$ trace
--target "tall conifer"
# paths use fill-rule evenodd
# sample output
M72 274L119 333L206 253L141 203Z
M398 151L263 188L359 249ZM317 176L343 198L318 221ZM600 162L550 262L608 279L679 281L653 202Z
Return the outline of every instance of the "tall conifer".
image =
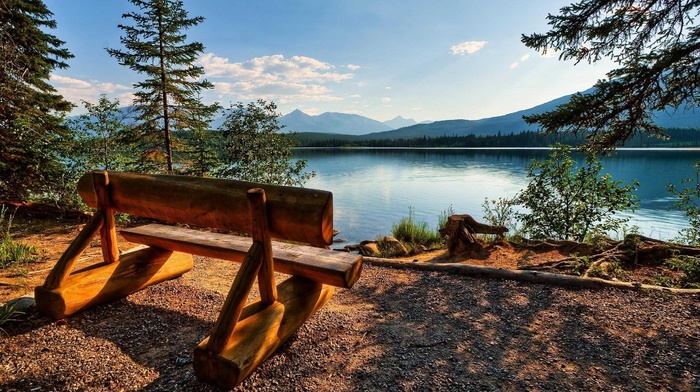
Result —
M592 63L605 59L613 60L617 67L608 73L607 79L597 82L591 94L575 94L570 101L547 113L527 116L526 121L539 124L548 133L563 131L586 135L588 151L606 150L620 146L638 133L666 137L661 128L654 124L654 117L659 111L697 110L700 106L700 0L581 0L561 9L559 13L547 17L551 30L545 33L521 36L525 45L543 52L554 52L563 60L585 61Z
M117 59L119 63L145 76L144 80L133 85L137 90L134 103L137 107L141 124L140 140L145 152L145 163L157 163L164 158L168 174L173 172L173 130L192 131L208 128L208 121L219 108L219 104L203 105L200 99L200 90L213 88L212 84L205 79L201 79L204 73L203 68L193 64L205 48L200 42L186 42L187 36L184 31L203 22L203 17L188 18L188 12L184 10L182 1L164 0L128 0L139 8L139 12L126 13L121 17L133 20L133 25L119 25L125 34L120 39L126 50L107 49L108 53Z
M63 167L61 163L61 149L67 139L68 128L62 125L61 113L69 110L73 107L48 83L51 71L67 67L65 60L73 57L63 46L64 42L43 30L57 27L53 15L41 0L2 0L0 4L0 102L0 198L25 201L31 193L50 192L55 185L60 183Z

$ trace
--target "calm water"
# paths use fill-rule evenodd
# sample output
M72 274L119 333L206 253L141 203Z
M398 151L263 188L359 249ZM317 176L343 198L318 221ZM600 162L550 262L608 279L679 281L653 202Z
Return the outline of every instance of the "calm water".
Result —
M293 158L308 160L308 169L316 172L316 177L306 183L307 187L332 191L334 195L334 227L342 232L340 236L352 243L390 233L392 225L407 215L409 206L413 207L417 218L427 221L431 227L436 227L439 213L451 205L456 214L468 213L480 220L483 215L482 204L486 198L511 197L527 185L526 166L533 158L546 159L548 151L544 149L296 149ZM688 226L682 214L666 210L674 201L667 192L666 185L694 175L693 164L700 160L700 150L627 149L618 151L615 156L602 159L604 167L617 180L637 180L641 183L637 194L640 200L640 208L633 214L631 224L639 225L642 233L656 238L667 239L675 236L678 230Z

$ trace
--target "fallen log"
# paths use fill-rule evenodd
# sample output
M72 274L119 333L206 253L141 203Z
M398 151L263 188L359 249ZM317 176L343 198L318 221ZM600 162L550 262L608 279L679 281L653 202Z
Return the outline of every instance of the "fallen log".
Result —
M442 272L481 278L493 278L544 284L548 284L566 287L574 287L594 289L607 288L613 288L629 290L648 290L684 294L700 294L700 289L693 289L671 288L653 285L642 284L634 282L611 281L598 278L586 278L528 270L513 270L454 263L435 264L429 263L403 262L389 261L385 259L364 256L363 261L367 264L376 266L400 269L409 269Z

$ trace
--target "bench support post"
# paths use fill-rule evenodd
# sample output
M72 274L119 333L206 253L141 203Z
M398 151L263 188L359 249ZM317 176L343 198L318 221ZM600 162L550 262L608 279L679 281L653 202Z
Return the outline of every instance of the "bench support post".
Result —
M55 319L60 319L95 305L123 297L153 284L179 276L193 268L192 255L156 248L140 247L120 255L117 242L113 208L110 203L108 175L106 171L95 171L93 175L94 190L97 196L97 211L66 250L48 275L43 286L35 287L35 301L40 312ZM103 262L73 273L75 265L98 231L100 234Z
M252 220L252 235L254 242L247 253L231 288L210 336L198 345L194 352L193 367L197 376L206 382L225 388L232 388L238 384L284 343L311 315L330 299L333 293L333 287L295 276L275 287L272 248L268 226L265 194L262 189L252 189L247 192L247 196ZM260 299L244 308L245 303L257 274Z

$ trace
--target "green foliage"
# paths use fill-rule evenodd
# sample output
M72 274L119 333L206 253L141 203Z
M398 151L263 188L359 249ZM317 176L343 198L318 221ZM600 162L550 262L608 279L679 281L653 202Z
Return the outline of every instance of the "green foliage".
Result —
M525 117L527 123L538 123L548 133L563 131L586 136L589 151L596 151L615 148L639 133L665 138L661 128L653 124L654 111L666 111L700 106L700 80L697 76L700 60L698 49L700 45L700 25L694 21L700 11L700 1L648 1L644 2L621 0L582 0L577 3L562 8L559 13L547 17L551 30L546 33L523 36L522 40L525 45L538 51L558 53L561 60L587 61L593 63L605 59L613 60L618 67L607 73L607 79L598 81L592 93L578 93L567 103L550 112Z
M134 85L137 90L135 102L141 122L134 139L141 146L142 154L141 170L153 170L164 164L168 173L173 173L174 147L179 145L173 137L171 129L185 131L202 130L207 129L209 121L220 108L219 104L209 105L201 104L200 90L213 88L213 84L202 78L204 72L202 67L193 65L205 47L199 42L186 43L187 35L182 32L203 22L203 17L189 18L182 1L166 0L128 0L140 9L140 13L132 12L122 15L127 19L131 19L135 25L118 25L124 32L121 41L126 50L107 49L108 53L120 63L145 76L144 80Z
M5 230L0 233L0 270L16 264L24 264L38 260L38 252L36 247L20 242L14 240L10 233L10 231L14 214L8 216L6 206L0 206L0 226Z
M455 214L451 204L450 206L438 214L438 225L437 230L438 232L446 227L447 223L448 223L449 217Z
M279 133L282 127L279 123L274 102L267 103L262 99L245 106L240 102L231 106L227 111L224 122L219 129L223 138L221 157L222 165L215 170L215 176L250 181L286 185L302 185L316 173L303 172L306 166L306 160L291 161L291 149L295 144L292 134Z
M594 155L588 155L585 164L577 168L570 154L570 146L556 145L551 151L548 160L542 161L533 160L528 166L529 185L516 196L517 203L527 209L526 213L516 213L516 217L522 224L522 231L534 239L571 239L581 242L591 230L606 232L619 229L630 218L615 218L614 214L619 211L636 209L637 203L636 197L631 193L639 183L624 186L621 181L613 181L609 174L600 174L602 166Z
M683 274L682 282L680 282L683 287L694 288L700 288L700 258L691 256L680 255L675 257L674 257L666 263L671 269L682 272Z
M680 230L678 238L675 240L694 246L700 246L700 161L694 165L696 172L696 179L688 178L681 180L681 185L687 184L680 189L673 184L668 184L668 189L671 194L679 199L670 207L676 209L684 213L691 227Z
M584 274L590 267L592 263L588 256L578 256L577 254L571 255L576 259L572 264L572 273L575 275L580 276Z
M212 131L204 129L195 129L184 134L183 139L186 145L183 149L186 159L183 166L183 172L188 175L203 177L213 175L216 169L221 163L218 150L222 142L220 132Z
M26 201L32 193L50 192L59 187L63 169L61 157L66 150L65 140L69 139L69 129L62 125L61 115L72 108L71 104L63 99L49 83L50 74L57 69L68 68L66 60L73 57L63 46L64 42L45 31L56 27L53 15L41 0L4 0L0 12L0 111L0 199Z
M18 321L15 317L19 316L24 314L24 312L17 310L14 305L9 305L5 304L7 305L0 306L0 331L6 334L6 331L1 327L9 322Z
M489 224L496 226L502 226L508 228L510 233L517 233L517 221L515 213L514 206L518 204L516 198L503 198L499 197L498 199L490 199L486 198L482 206L484 213L483 219Z
M82 101L87 112L66 122L72 130L73 138L70 151L66 153L66 171L64 175L64 184L59 191L53 195L55 204L81 209L85 207L78 196L75 187L78 179L86 172L97 169L127 171L136 169L136 162L133 158L138 156L138 151L131 141L132 129L129 123L133 112L120 110L120 103L118 99L110 100L104 94L99 97L98 104Z
M392 225L392 234L395 238L404 243L409 244L413 247L416 245L422 245L431 248L440 247L442 240L438 233L430 229L426 221L416 221L414 217L415 211L414 207L409 207L409 216L401 219L399 223Z

